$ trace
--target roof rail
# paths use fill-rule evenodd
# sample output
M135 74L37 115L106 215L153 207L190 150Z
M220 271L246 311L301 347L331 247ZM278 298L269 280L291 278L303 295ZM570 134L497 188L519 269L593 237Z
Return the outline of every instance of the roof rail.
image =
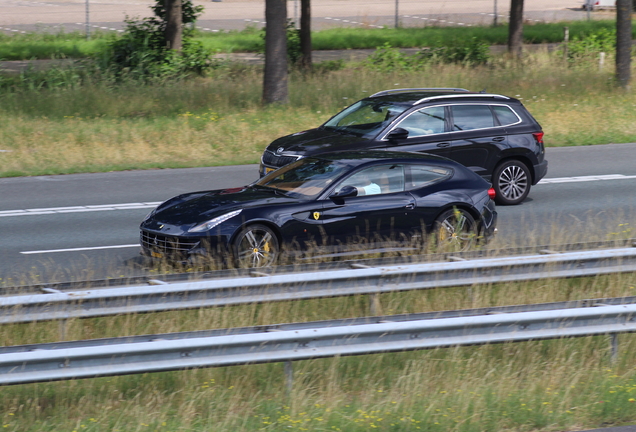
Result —
M451 91L464 92L468 92L469 90L461 88L405 88L401 89L397 89L387 90L381 91L368 97L373 97L390 94L402 92L417 91Z
M474 97L491 98L512 99L504 95L494 94L472 93L468 94L444 95L432 96L421 99L412 104L415 105L432 100L454 98L458 98L465 97L463 98Z

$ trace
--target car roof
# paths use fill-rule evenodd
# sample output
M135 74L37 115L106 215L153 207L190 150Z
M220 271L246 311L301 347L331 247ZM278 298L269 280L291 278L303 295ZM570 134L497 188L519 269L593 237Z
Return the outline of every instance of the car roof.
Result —
M388 102L398 104L416 105L431 101L451 99L457 101L480 101L496 99L500 101L518 102L518 100L504 95L481 92L472 92L465 89L453 88L413 88L411 89L397 89L381 91L365 99L382 102Z

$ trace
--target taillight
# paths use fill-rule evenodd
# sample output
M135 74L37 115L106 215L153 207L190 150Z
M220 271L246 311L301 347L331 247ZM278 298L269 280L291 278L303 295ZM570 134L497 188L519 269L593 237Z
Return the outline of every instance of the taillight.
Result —
M494 200L496 196L496 192L494 188L489 188L488 193L488 195L491 200Z
M532 134L538 144L543 144L543 142L544 132L537 132Z

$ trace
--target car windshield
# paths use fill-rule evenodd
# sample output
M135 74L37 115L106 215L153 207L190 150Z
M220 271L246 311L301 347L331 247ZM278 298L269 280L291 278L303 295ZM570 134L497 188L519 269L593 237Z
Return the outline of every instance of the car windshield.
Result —
M256 187L266 187L282 191L286 194L292 196L297 196L308 199L317 197L321 192L343 174L348 171L350 167L344 163L310 158L303 158L279 169L262 178L252 185Z
M399 105L390 102L369 100L362 100L352 105L341 112L325 123L322 128L334 130L367 138L372 138L392 122L392 120L408 108L407 106Z

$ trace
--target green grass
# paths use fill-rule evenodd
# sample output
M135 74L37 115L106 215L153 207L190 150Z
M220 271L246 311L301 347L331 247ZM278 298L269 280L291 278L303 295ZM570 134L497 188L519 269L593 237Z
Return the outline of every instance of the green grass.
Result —
M371 29L373 28L336 28L312 32L312 42L314 50L320 50L377 48L387 43L394 47L414 47L465 44L474 38L485 43L505 45L507 41L507 26L493 27L422 27ZM0 60L46 59L53 58L80 58L93 56L103 50L108 40L118 35L112 33L98 32L91 34L91 40L87 41L81 32L61 33L43 33L19 34L9 36L0 34ZM615 29L615 21L574 21L528 25L524 27L524 43L557 43L563 41L563 27L568 25L572 39L603 29ZM261 50L263 42L260 29L252 27L245 30L214 33L198 32L196 39L202 42L204 46L216 52L255 52Z
M19 60L73 58L82 58L94 56L103 51L109 39L116 36L113 34L96 32L89 41L83 33L76 32L41 33L16 34L10 36L0 33L0 60Z
M431 27L385 28L381 29L365 28L337 28L312 32L312 45L315 50L351 49L377 48L387 43L394 47L404 48L430 46L464 45L474 38L482 42L493 45L507 45L508 26L490 27ZM563 41L563 26L569 26L571 39L596 32L601 29L615 29L615 21L574 21L568 22L536 24L524 26L524 42L529 44L546 43L559 43ZM244 32L214 33L200 33L198 37L207 47L224 52L258 51L262 44L259 30L251 29Z

